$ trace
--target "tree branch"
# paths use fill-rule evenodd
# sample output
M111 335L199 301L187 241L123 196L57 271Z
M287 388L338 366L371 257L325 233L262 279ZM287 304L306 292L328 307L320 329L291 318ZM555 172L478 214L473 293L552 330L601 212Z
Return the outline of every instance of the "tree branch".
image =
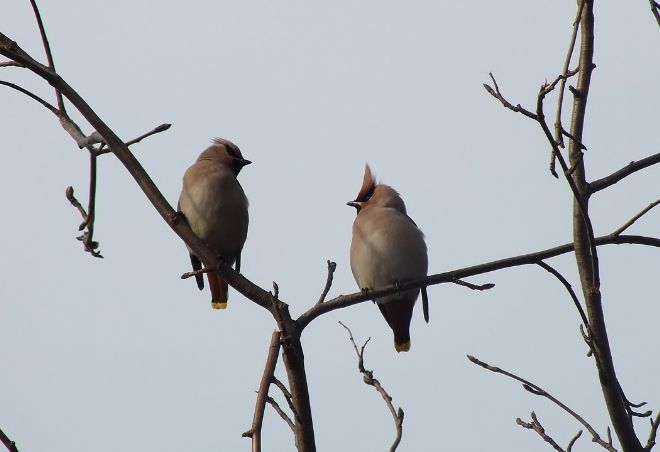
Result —
M19 452L17 447L14 441L12 441L0 428L0 440L5 446L8 450L10 452Z
M59 116L59 112L56 107L55 107L40 97L25 89L17 85L10 82L0 80L0 85L3 85L9 87L26 95L39 103L50 111L57 116Z
M631 226L640 218L649 211L660 203L660 198L647 206L618 229L611 234L617 236L619 235Z
M327 295L332 285L333 280L333 276L336 269L336 263L329 260L327 262L327 278L325 286L316 304L321 304L324 302Z
M353 347L358 358L358 371L363 374L363 379L364 383L375 388L383 398L394 420L396 432L396 437L390 449L390 452L395 452L402 438L402 431L404 416L404 412L400 407L396 411L392 403L392 398L382 386L378 380L374 378L372 370L366 370L364 366L364 354L365 348L371 338L368 338L359 350L358 348L351 331L346 325L341 322L338 322L342 327L346 329L349 335L349 339Z
M402 282L396 287L392 286L375 291L367 292L358 292L347 295L341 295L319 305L313 305L295 321L301 331L312 321L319 316L332 311L405 290L446 283L453 283L455 280L504 269L525 265L535 264L542 260L568 253L574 250L573 244L569 243L552 248L532 253L507 258L436 274L419 279ZM660 238L628 235L613 236L609 235L596 238L595 242L597 246L612 244L637 244L649 246L660 247Z
M636 172L658 163L660 163L660 152L637 161L632 161L624 167L609 175L588 184L588 190L591 195L610 186L615 184L626 177Z
M297 431L295 425L291 419L282 409L279 405L272 397L268 396L266 400L274 409L280 417L284 420L294 433Z
M545 441L551 445L556 451L561 452L565 452L556 442L555 440L546 433L544 428L538 419L535 413L532 410L531 414L532 422L526 422L519 418L516 419L516 423L524 428L528 429L533 430Z
M44 48L48 63L48 67L55 72L55 65L50 46L41 17L38 7L35 0L30 0L31 5L36 19ZM58 108L61 113L66 114L66 112L61 92L55 87L55 92L58 105Z
M577 296L572 288L570 284L563 276L563 275L551 266L540 260L537 264L544 269L556 277L564 286L569 293L579 313L583 323L588 333L589 331L589 324L585 313Z
M263 373L258 392L251 429L249 431L249 435L252 440L252 452L261 452L261 431L269 387L274 373L280 348L280 331L273 331L271 339L269 349ZM248 436L247 432L242 436Z
M660 5L659 3L653 0L649 0L649 5L650 3L651 10L659 26L660 26L660 12L659 14Z
M523 378L498 367L492 366L468 354L467 358L473 363L485 369L495 373L499 373L509 377L523 384L524 389L533 394L541 396L551 401L578 421L592 435L593 441L597 443L610 452L617 452L611 445L604 441L591 425L587 422L579 415L560 401L543 389Z

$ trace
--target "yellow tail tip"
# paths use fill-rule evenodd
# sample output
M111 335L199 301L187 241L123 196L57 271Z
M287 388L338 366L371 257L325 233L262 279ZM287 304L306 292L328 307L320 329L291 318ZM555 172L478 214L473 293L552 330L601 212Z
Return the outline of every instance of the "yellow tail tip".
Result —
M411 346L411 342L409 341L408 341L404 343L395 343L394 345L397 352L407 352L410 350Z
M212 302L212 308L215 309L226 309L227 307L227 301L223 301L225 302Z

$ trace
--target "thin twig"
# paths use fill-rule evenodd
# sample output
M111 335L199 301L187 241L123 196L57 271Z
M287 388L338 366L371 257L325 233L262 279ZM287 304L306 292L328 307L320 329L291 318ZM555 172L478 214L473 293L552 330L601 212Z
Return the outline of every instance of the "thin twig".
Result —
M555 440L546 433L544 428L538 419L535 413L532 410L531 414L532 422L526 422L517 417L516 423L524 428L528 429L533 430L545 441L551 445L556 451L561 452L565 452L557 443Z
M633 161L624 167L607 176L594 181L588 184L588 190L591 195L599 191L617 183L624 178L638 171L646 168L655 164L660 163L660 152L637 161Z
M291 419L282 409L279 405L272 397L268 396L266 400L274 409L287 424L291 429L291 430L295 432L295 425Z
M91 239L91 235L89 233L89 226L88 230L84 232L82 236L77 237L78 240L83 242L84 247L85 251L90 253L93 257L102 258L104 257L99 252L95 250L99 247L99 243ZM77 209L83 218L84 221L87 221L88 215L84 208L80 203L75 197L73 188L70 186L66 188L65 194L67 199L71 204L71 205ZM84 228L84 224L82 227Z
M554 403L582 424L588 432L592 435L593 441L597 443L606 449L612 452L617 452L611 445L604 441L591 425L587 422L579 415L553 396L538 386L516 375L498 367L492 366L470 355L466 355L468 359L475 364L487 370L505 375L523 384L523 387L529 392L546 398Z
M582 430L579 430L577 434L571 439L568 445L566 450L567 452L571 452L574 445L578 439L579 439L583 432Z
M163 132L167 130L171 127L171 124L166 123L158 126L150 131L143 134L136 138L125 143L128 146L138 143L144 139L152 135ZM97 155L100 155L113 152L110 148L98 152Z
M495 287L495 283L488 283L480 285L473 284L462 280L460 279L456 279L453 283L461 286L466 287L472 290L475 290L482 291L491 289Z
M656 442L656 437L658 429L660 425L660 410L656 416L654 420L651 420L651 427L648 438L647 443L644 449L646 452L650 452L653 447L655 446Z
M556 277L564 286L568 292L572 299L581 317L583 323L587 331L587 338L589 338L591 334L589 330L589 323L586 315L577 296L572 287L570 283L565 279L563 275L551 266L543 261L537 262L537 266L538 265Z
M57 116L59 115L58 109L40 97L36 95L24 88L13 83L5 81L0 80L0 85L7 86L20 92L28 96L39 103L50 111Z
M327 260L327 277L325 286L316 304L320 304L324 302L327 295L332 285L333 280L333 276L336 269L336 263L329 260Z
M272 334L267 357L257 396L251 429L249 431L252 442L252 452L261 452L261 431L269 387L275 370L280 348L280 332L275 330Z
M627 229L631 226L640 218L649 211L659 204L660 204L660 198L647 206L638 213L619 228L611 234L614 236L618 236Z
M401 440L403 431L402 431L404 416L404 412L400 407L396 411L392 403L392 398L381 385L379 381L373 376L373 370L366 370L364 366L364 354L365 348L370 339L369 337L359 350L351 331L347 326L340 321L339 324L346 329L349 335L349 339L355 351L358 358L358 369L363 375L363 380L365 384L372 386L380 393L393 417L396 430L396 436L394 442L390 448L390 452L395 452Z
M517 113L520 113L534 120L538 120L537 119L536 115L530 111L520 106L520 104L514 105L504 98L499 89L499 87L492 73L489 71L489 75L492 81L493 81L494 89L489 85L484 83L483 85L486 90L489 94L497 99L501 102L503 106Z
M298 418L292 399L292 395L290 392L282 382L274 376L271 379L271 383L275 384L281 391L289 407L293 414L296 419Z
M55 66L54 61L49 43L41 17L38 7L35 0L30 0L31 5L36 18L39 30L44 48L48 63L48 67L53 71L55 71ZM66 112L61 92L59 89L55 88L56 97L60 113L66 114Z
M564 77L561 80L559 90L555 123L555 139L557 143L561 148L565 147L563 139L563 128L561 118L563 103L563 99L565 90L565 86L570 64L574 50L581 17L584 5L584 0L580 0L580 1L577 13L573 23L573 28L562 72ZM553 151L551 154L551 168L554 168L555 156ZM556 173L553 174L557 177Z
M24 66L17 62L13 61L2 61L4 62L0 62L0 67L16 67L23 68Z
M194 276L201 274L217 271L217 267L205 267L198 270L194 271L187 272L181 275L180 279L187 279Z
M12 441L0 428L0 440L5 446L8 450L10 452L18 452L18 449L14 441Z

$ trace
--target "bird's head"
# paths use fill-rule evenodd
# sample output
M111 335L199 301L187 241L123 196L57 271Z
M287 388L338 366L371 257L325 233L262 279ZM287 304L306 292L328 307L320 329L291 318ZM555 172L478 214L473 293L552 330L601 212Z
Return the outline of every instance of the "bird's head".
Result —
M242 168L252 162L243 158L241 151L235 144L228 140L221 138L215 138L213 141L213 145L208 148L199 156L198 161L205 160L215 161L229 167L237 176Z
M397 210L406 215L406 209L403 201L398 192L391 187L387 185L377 183L374 174L367 163L365 169L362 186L355 200L349 202L346 204L356 208L358 214L364 209L374 206L381 207L389 207Z

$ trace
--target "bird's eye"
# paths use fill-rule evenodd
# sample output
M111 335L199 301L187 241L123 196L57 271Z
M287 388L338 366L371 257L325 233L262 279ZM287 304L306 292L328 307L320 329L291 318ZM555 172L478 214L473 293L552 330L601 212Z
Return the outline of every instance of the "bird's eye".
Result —
M233 158L241 158L241 157L238 152L234 149L228 146L226 146L226 150L229 156Z

